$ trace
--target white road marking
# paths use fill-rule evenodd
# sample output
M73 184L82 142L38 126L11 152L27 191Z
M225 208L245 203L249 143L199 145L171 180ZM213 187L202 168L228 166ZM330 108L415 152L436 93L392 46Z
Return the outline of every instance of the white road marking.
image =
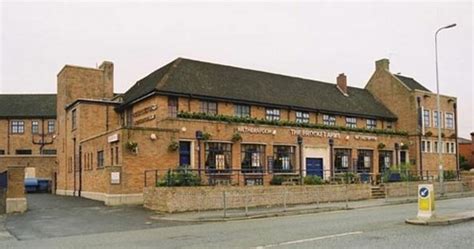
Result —
M261 249L273 247L288 245L296 244L314 241L320 240L333 238L345 236L352 235L362 234L364 232L360 231L356 231L354 232L350 232L338 234L329 235L318 237L311 238L298 240L292 241L283 242L275 244L272 244L261 246L256 247L255 249Z

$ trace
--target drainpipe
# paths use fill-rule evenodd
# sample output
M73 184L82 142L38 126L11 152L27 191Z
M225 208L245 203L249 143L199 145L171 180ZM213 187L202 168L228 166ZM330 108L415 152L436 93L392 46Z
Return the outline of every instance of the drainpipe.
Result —
M10 135L11 137L10 129L11 123L10 125L10 120L8 117L7 122L8 122L7 127L7 154L10 155Z
M457 124L458 120L457 109L457 105L455 102L453 105L454 110L455 134L455 141L456 159L456 167L458 174L458 178L459 176L459 169L460 171L459 158L458 141L458 126Z

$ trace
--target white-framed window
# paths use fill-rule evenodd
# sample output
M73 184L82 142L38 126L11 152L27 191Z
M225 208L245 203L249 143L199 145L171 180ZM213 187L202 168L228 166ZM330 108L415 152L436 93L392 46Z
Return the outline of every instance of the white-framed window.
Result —
M323 117L323 124L326 125L331 126L335 126L336 124L336 117L334 115L330 115L324 114Z
M346 127L352 128L356 128L357 126L357 119L354 117L346 117Z
M267 108L266 111L266 120L273 121L279 121L280 119L280 109L274 108Z
M439 116L437 111L433 111L433 127L438 128L438 127L440 124L442 128L444 123L439 121L443 120L443 114L441 111Z
M426 147L426 141L422 140L421 143L421 148L422 152L427 152Z
M234 112L235 116L245 118L249 118L250 116L250 106L246 105L236 104L234 106Z
M32 134L38 134L39 132L39 121L32 121L31 126L31 130Z
M11 121L11 133L14 134L23 134L25 126L24 125L24 121L20 121L14 120L15 121Z
M456 153L455 147L455 143L453 142L446 142L446 148L445 153L453 154Z
M430 110L428 109L424 109L423 112L423 121L424 127L431 127L431 119Z
M431 141L426 141L426 151L427 153L431 153L432 152L431 147Z
M454 114L452 113L446 112L445 115L445 127L448 129L454 129Z
M48 126L48 132L49 134L54 133L55 133L55 121L53 120L48 120L47 124Z
M310 116L308 112L298 111L296 111L296 122L299 123L309 123L309 116Z
M376 121L375 119L367 119L367 129L375 129L376 127L377 122Z

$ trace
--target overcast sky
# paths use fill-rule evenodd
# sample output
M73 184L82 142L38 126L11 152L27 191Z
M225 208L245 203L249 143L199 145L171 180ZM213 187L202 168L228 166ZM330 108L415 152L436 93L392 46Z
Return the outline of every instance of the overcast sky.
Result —
M344 72L348 77L348 85L364 87L374 70L374 61L383 58L389 58L391 71L414 77L432 91L436 91L434 55L434 33L438 27L457 22L458 27L442 31L439 36L440 93L458 97L460 136L467 137L474 129L473 72L473 5L470 1L435 3L426 2L408 3L398 2L380 3L375 1L358 3L350 2L309 2L303 3L281 2L252 3L246 2L218 3L172 2L148 2L136 3L116 2L96 3L92 2L74 3L23 3L1 2L1 66L0 93L54 93L56 89L56 75L65 63L93 67L105 60L109 60L115 63L115 92L124 92L137 81L159 67L178 57L183 57L313 79L334 83L337 74Z

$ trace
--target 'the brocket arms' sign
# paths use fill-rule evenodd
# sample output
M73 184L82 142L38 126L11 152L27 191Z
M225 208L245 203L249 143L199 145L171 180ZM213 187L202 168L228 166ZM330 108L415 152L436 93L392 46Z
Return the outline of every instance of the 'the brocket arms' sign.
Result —
M275 135L276 134L276 130L267 128L255 127L247 127L243 126L237 128L237 132L242 133L260 134L271 134Z
M300 129L290 129L290 134L293 135L298 136L296 135L305 136L317 137L334 138L340 138L340 133L336 132L332 132L316 130Z

